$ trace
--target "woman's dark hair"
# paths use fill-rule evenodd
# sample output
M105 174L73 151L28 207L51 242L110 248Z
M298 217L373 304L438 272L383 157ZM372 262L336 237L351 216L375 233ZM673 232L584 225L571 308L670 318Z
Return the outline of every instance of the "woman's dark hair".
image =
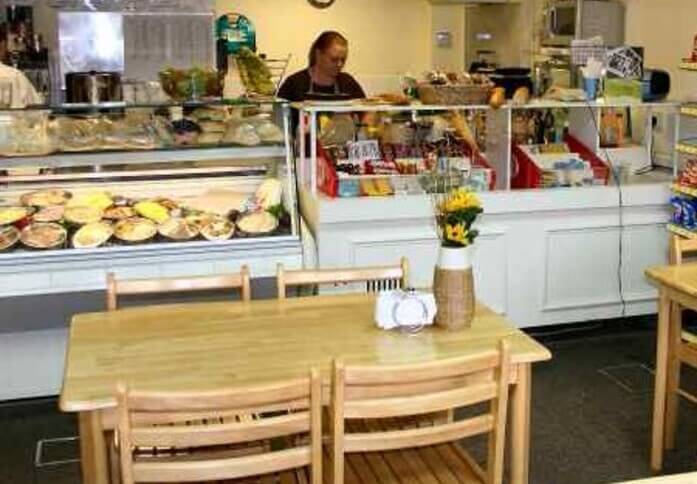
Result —
M338 43L344 46L348 46L348 41L341 33L334 31L326 31L321 33L313 43L310 49L309 56L309 66L311 67L316 64L316 56L318 50L323 52L330 48L334 43Z

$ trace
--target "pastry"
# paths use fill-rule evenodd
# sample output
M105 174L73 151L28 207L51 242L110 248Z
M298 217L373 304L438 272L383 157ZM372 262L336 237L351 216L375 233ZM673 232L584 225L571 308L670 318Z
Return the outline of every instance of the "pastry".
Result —
M190 214L185 217L185 219L187 222L197 226L200 229L212 221L220 218L220 216L212 213L199 212L197 213Z
M159 226L158 231L164 237L174 240L180 241L192 239L199 235L200 231L199 225L192 221L189 221L183 218L172 218Z
M151 221L144 218L136 217L119 221L114 228L114 234L116 238L126 242L143 242L154 237L157 232L157 226Z
M151 220L159 224L161 224L169 220L170 216L169 210L162 205L154 201L144 201L136 204L134 208L138 215Z
M84 225L98 222L103 218L104 210L95 206L70 206L65 209L64 217L67 222L78 225Z
M237 225L240 230L248 234L264 234L272 232L278 227L278 220L271 214L265 211L261 211L248 214L243 216L237 221Z
M203 133L221 133L221 136L225 132L226 128L225 123L217 121L199 121L199 125Z
M40 222L44 223L53 222L58 222L62 220L64 216L65 211L65 207L62 205L54 205L52 206L48 206L43 208L33 215L32 220L35 222Z
M258 146L262 141L255 129L251 124L244 123L242 124L231 124L224 135L224 143L236 144L244 146Z
M103 218L109 220L116 220L116 221L125 219L137 216L136 211L132 207L126 206L114 206L107 209L104 213Z
M20 236L18 231L15 227L11 226L6 226L4 227L0 227L0 251L4 251L9 249L13 247L18 241Z
M76 194L68 201L67 206L70 207L92 207L97 208L103 211L110 207L114 204L113 198L107 192L92 192L90 193L86 193Z
M74 235L72 239L72 243L75 248L96 248L106 243L111 238L114 233L112 226L108 223L104 222L98 222L85 225L78 230Z
M221 122L225 120L226 116L226 112L224 108L223 109L214 107L203 107L195 109L192 113L193 117L200 121L208 120Z
M281 129L270 121L268 121L263 123L256 128L256 133L260 138L262 142L271 143L282 143L285 139L283 132Z
M41 190L25 194L21 196L20 201L24 206L43 207L66 204L71 197L71 193L60 189L50 189L48 190Z
M59 247L65 243L67 236L67 231L61 225L53 223L33 223L22 230L20 237L23 244L28 247L36 249L50 249Z
M26 207L0 207L0 225L8 225L13 224L25 218L31 214L31 210Z
M235 231L234 224L223 218L216 217L201 227L201 233L208 241L219 241L231 239Z
M283 186L280 180L273 178L265 179L255 192L255 199L258 205L265 209L268 209L281 204L283 190Z
M159 197L152 200L152 201L162 206L171 211L179 208L179 203L171 199L162 197Z
M204 145L216 144L220 144L223 138L223 132L211 132L209 133L204 133L199 136L197 140L197 144Z

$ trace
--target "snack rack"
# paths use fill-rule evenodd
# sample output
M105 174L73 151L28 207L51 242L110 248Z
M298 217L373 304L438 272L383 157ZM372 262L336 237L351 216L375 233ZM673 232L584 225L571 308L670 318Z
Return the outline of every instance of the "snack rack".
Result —
M309 190L315 197L321 194L332 198L337 196L340 179L319 140L320 134L319 118L321 114L344 114L355 113L359 115L369 113L408 113L414 121L421 115L440 115L455 111L460 112L467 111L486 112L486 132L493 134L487 137L486 156L478 152L468 153L473 167L489 170L491 174L488 181L488 190L503 188L507 182L508 167L503 152L507 150L507 138L503 140L500 134L506 130L501 126L506 123L507 115L506 110L493 110L487 105L469 105L453 106L421 105L399 106L384 104L370 105L341 102L317 104L309 103L294 106L299 110L299 156L298 181L300 186ZM393 177L404 181L409 178L418 178L414 175L381 175L354 175L342 178L345 180L382 179Z
M542 188L543 169L519 146L514 144L513 149L512 158L514 165L512 176L512 188L522 189L529 188ZM581 142L573 136L567 134L564 139L570 150L570 154L573 153L577 154L585 161L591 164L595 181L594 184L607 185L610 179L610 170L606 163Z

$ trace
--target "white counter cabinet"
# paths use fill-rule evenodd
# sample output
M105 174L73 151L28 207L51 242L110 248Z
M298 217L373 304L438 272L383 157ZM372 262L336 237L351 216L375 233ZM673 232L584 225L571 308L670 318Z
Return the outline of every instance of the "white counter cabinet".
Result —
M318 159L317 141L322 139L322 117L353 111L358 118L373 111L408 114L413 122L436 113L442 117L453 111L477 113L486 117L486 139L481 145L488 163L497 173L495 191L481 193L484 211L479 224L481 235L477 242L475 269L477 298L522 327L550 325L655 313L657 292L645 282L644 269L650 265L668 262L666 224L670 217L670 183L678 169L675 151L661 152L653 141L659 134L677 141L679 105L671 102L654 103L606 102L601 100L590 103L567 103L538 101L522 106L507 105L495 111L486 106L325 106L313 104L299 107L302 112L300 128L308 133L310 144L306 152L301 146L298 175L301 211L317 242L317 265L322 268L391 264L408 255L411 266L411 284L416 287L430 287L438 251L431 199L426 195L381 197L329 198L322 190L322 180L327 178ZM607 183L575 188L533 189L512 189L514 174L521 170L513 156L513 120L520 110L561 109L568 113L568 133L604 162L611 173ZM602 114L610 107L630 116L634 133L621 148L602 148L600 132ZM618 186L620 167L630 162L634 172ZM341 174L344 180L357 176Z
M546 325L651 313L655 312L656 292L645 282L643 272L648 265L663 263L667 261L667 239L664 228L670 212L666 201L670 194L668 184L657 183L622 187L622 209L619 189L614 187L496 192L482 194L485 212L480 224L481 235L477 242L476 270L476 287L478 298L522 327ZM431 212L431 201L427 196L345 199L315 198L307 191L301 193L302 211L316 238L319 266L323 268L383 264L408 256L411 268L411 284L417 287L427 287L431 284L438 248Z

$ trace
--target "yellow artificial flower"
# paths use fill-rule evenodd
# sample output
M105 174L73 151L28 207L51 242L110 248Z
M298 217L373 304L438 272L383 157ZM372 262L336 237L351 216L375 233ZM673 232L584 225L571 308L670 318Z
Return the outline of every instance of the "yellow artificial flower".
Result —
M459 224L453 225L449 224L445 224L445 239L449 241L457 243L465 246L469 245L469 238L468 240L469 233L464 224Z
M441 204L441 212L449 213L472 208L481 208L481 202L475 193L465 188L460 188L452 191L446 200Z

